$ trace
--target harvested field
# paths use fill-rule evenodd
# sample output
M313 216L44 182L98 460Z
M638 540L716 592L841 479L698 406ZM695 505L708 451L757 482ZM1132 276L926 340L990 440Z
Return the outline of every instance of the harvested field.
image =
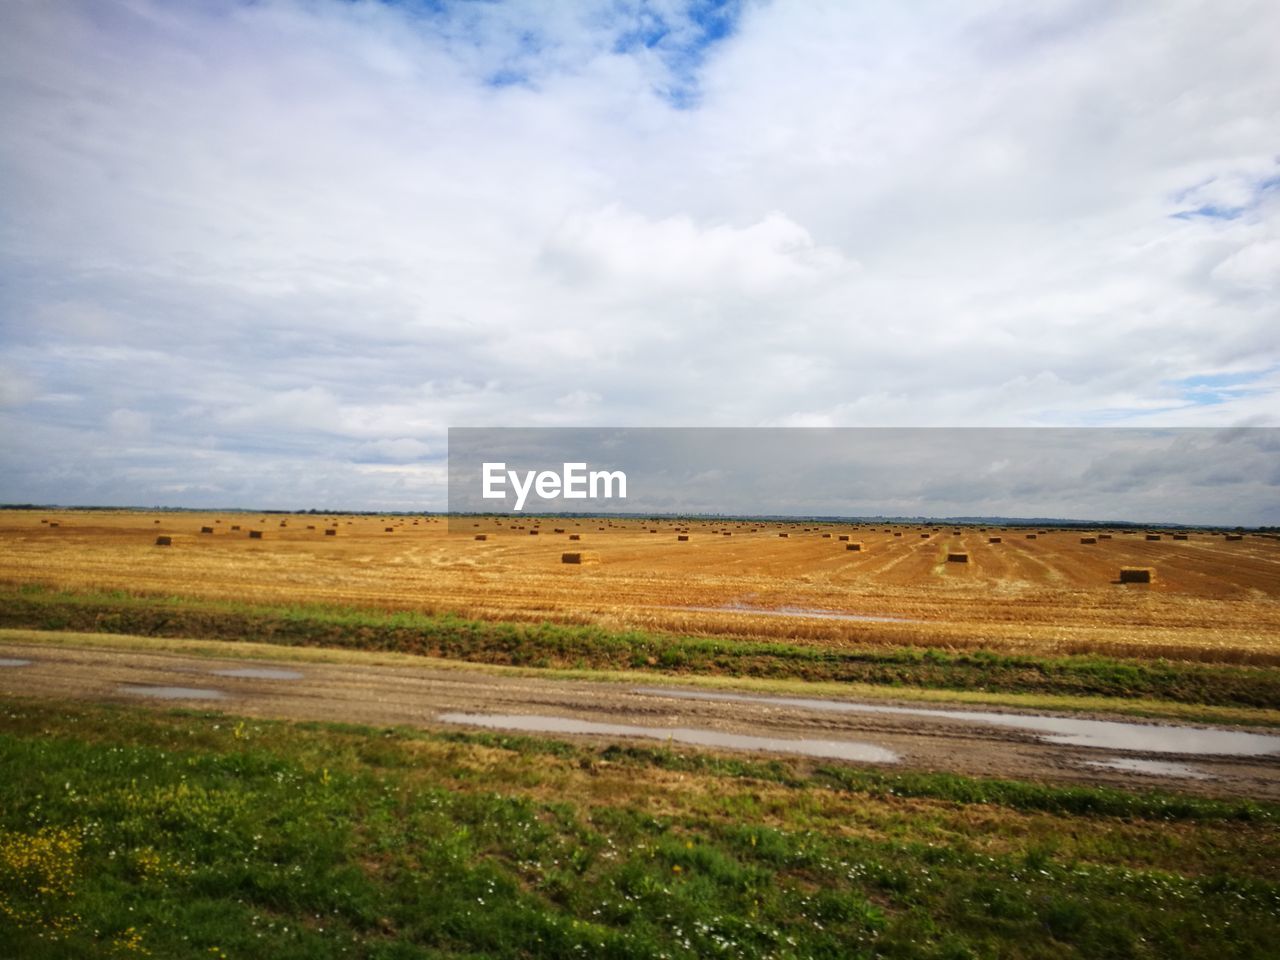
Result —
M1227 663L1280 663L1280 541L1250 534L1237 541L1195 530L1185 541L1147 541L1141 533L1083 545L1079 533L1047 529L1029 541L1022 531L1001 530L1002 544L973 527L923 540L924 528L826 524L810 528L776 523L611 521L562 520L570 541L590 531L591 551L600 558L588 568L561 563L562 539L528 536L534 521L486 520L451 535L443 518L424 518L416 525L378 517L319 516L319 527L344 529L342 538L274 520L270 539L199 535L201 528L265 522L236 515L67 510L45 518L21 511L0 512L0 582L88 590L110 590L273 603L318 603L455 614L478 619L551 622L772 639L839 647L881 645L1160 657ZM1127 589L1116 577L1121 567L1151 568L1159 575L1141 590ZM156 535L184 537L181 552L156 551ZM863 549L838 549L831 538L857 538ZM964 565L946 562L953 553L968 554ZM830 613L888 620L848 619ZM781 609L822 613L778 614Z

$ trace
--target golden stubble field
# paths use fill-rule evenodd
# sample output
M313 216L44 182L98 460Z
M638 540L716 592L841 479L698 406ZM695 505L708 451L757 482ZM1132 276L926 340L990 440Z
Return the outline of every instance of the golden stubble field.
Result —
M1222 662L1280 663L1280 540L1246 533L1240 540L1203 531L1148 540L1145 532L1002 528L525 518L454 522L454 533L443 518L108 511L0 512L0 581L271 603L319 603L457 614L468 617L559 622L849 646L904 645L1170 657ZM1119 584L1121 566L1152 568L1152 584ZM567 551L583 552L587 563L561 563ZM946 562L953 552L968 553L968 563Z

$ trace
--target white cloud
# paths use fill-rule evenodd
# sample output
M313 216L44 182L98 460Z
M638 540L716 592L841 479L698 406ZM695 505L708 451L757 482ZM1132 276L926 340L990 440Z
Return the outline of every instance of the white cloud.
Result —
M118 409L110 412L106 419L107 428L112 435L117 438L142 438L151 432L151 420L148 414L139 411L126 409Z
M449 424L901 424L1280 423L1276 338L1280 208L1275 131L1280 85L1270 41L1280 30L1275 4L1123 6L1087 2L895 5L747 3L727 39L699 50L699 24L677 4L448 4L436 15L386 4L283 0L262 3L57 0L0 7L0 292L0 362L13 371L0 395L23 433L126 477L142 454L109 453L100 440L103 411L131 411L184 477L168 478L169 490L203 485L199 448L257 472L253 488L219 480L219 496L298 497L374 458L410 466L418 443L439 451ZM38 459L5 473L0 499L39 499L55 468ZM1241 371L1258 374L1247 390L1191 398L1182 380ZM368 490L333 482L356 500L412 496L362 472Z
M818 247L803 227L776 211L756 222L739 228L726 224L700 226L685 215L656 220L612 207L586 215L572 215L555 232L546 245L545 259L571 283L595 284L619 295L631 297L686 295L723 296L775 294L790 288L803 287L852 268L836 249Z

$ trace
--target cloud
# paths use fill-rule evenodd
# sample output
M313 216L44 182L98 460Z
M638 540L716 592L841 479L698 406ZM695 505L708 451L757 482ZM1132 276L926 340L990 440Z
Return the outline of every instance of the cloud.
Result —
M148 414L138 411L126 409L117 409L108 414L106 421L107 429L113 437L126 439L145 437L151 431L151 420Z
M252 496L276 504L334 489L360 502L416 504L420 489L401 475L361 472L374 457L410 467L407 440L439 452L450 424L899 425L1280 424L1280 385L1271 373L1210 403L1178 386L1189 378L1278 369L1275 296L1280 199L1274 125L1280 94L1269 38L1280 32L1275 4L1129 6L1061 0L1024 10L993 1L969 6L657 2L392 4L327 0L170 4L152 0L59 0L0 7L0 358L7 429L67 458L7 457L0 500L101 497L114 490L149 501ZM152 481L138 438L116 451L101 439L106 415L133 412L169 471ZM252 484L218 475L198 451L254 474ZM102 481L76 480L74 465L92 460Z
M701 226L684 215L656 221L612 207L586 215L573 215L551 235L544 252L545 261L570 283L596 285L627 297L687 295L752 296L777 292L788 287L803 287L851 267L836 249L818 247L806 230L780 213L771 213L757 222L738 228L725 224Z

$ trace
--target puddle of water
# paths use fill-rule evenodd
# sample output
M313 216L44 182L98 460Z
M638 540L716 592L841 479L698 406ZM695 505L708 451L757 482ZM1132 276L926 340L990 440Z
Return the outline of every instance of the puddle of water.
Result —
M1165 761L1159 761L1117 757L1087 762L1089 766L1148 774L1152 775L1193 779L1212 779L1208 773L1198 768L1189 765Z
M212 700L225 698L225 694L221 691L214 689L177 686L159 686L123 685L119 687L120 692L141 696L163 699L184 700Z
M527 732L581 734L642 738L737 750L778 752L825 758L896 764L900 758L895 752L871 744L847 741L773 738L729 733L715 730L681 727L669 728L595 722L557 716L445 713L436 718L442 722Z
M744 702L846 713L871 713L931 717L1022 729L1034 732L1050 743L1118 750L1215 756L1258 756L1280 753L1280 736L1208 728L1082 719L1036 715L905 707L793 697L779 697L657 688L636 688L635 693L683 699Z
M285 669L269 668L237 668L233 669L215 670L211 673L220 676L238 678L274 680L297 680L303 678L303 674L299 672Z
M922 622L914 619L877 615L856 614L802 607L756 608L739 604L728 604L721 606L670 606L663 609L698 612L750 614L755 616L820 619L861 622L908 623Z
M0 667L20 667L29 665L32 661L27 659L9 658L0 658Z

